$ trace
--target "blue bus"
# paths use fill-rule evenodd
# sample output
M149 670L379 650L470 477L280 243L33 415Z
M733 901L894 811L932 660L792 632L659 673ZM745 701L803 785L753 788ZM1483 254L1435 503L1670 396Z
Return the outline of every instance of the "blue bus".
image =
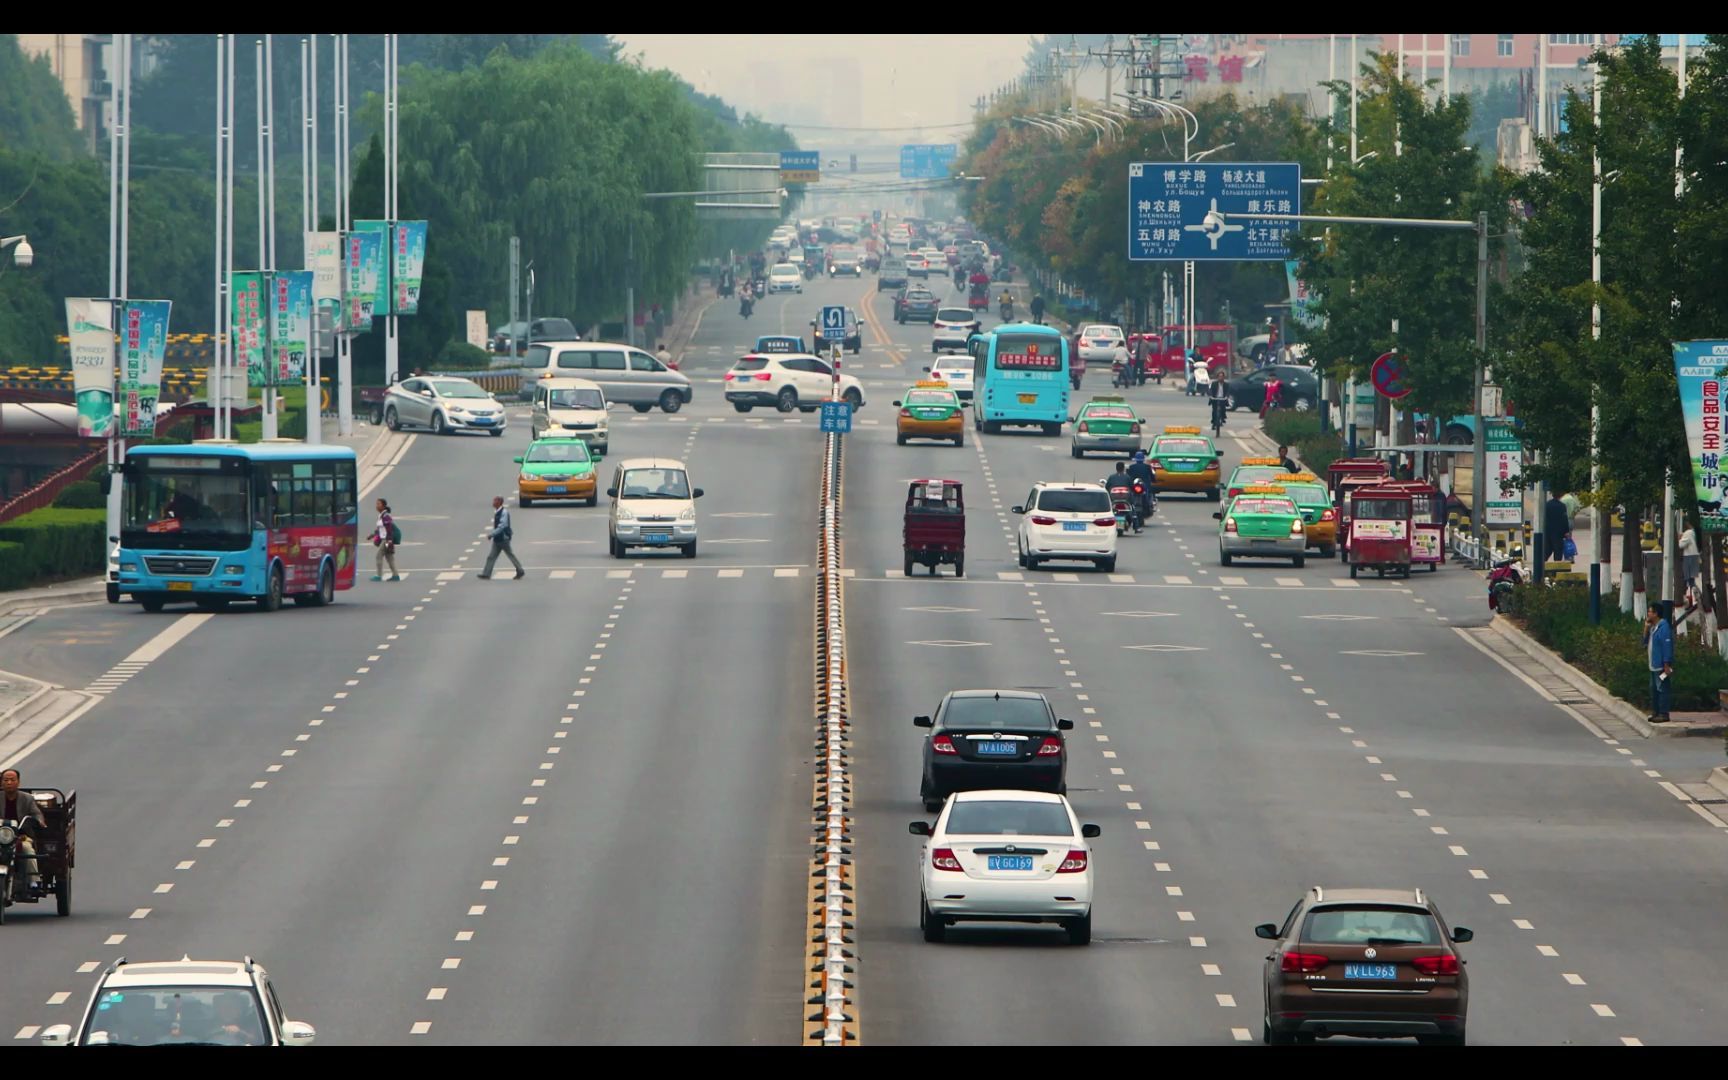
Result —
M219 610L231 601L251 600L263 611L278 610L285 595L302 605L321 606L333 603L336 591L354 587L357 540L357 458L352 448L312 446L297 442L244 445L213 441L139 447L129 451L121 471L123 492L118 561L118 593L135 597L146 611L157 612L170 602L190 602L205 610Z
M1006 425L1037 426L1046 434L1059 434L1069 410L1069 343L1061 332L1049 326L1026 323L1009 323L969 339L968 348L974 360L973 400L974 426L985 433L995 433Z

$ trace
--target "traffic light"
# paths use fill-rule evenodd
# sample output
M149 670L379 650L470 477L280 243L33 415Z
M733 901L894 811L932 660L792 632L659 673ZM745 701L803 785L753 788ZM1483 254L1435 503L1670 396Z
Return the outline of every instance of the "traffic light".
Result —
M858 161L856 153L850 155L850 171L854 173L858 172Z

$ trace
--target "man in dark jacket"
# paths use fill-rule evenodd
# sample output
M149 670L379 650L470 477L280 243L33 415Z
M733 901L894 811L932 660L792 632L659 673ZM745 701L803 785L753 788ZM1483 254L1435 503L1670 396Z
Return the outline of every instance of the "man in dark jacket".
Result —
M1564 541L1571 533L1571 519L1565 505L1557 495L1551 493L1544 509L1544 535L1547 561L1563 560Z
M1278 449L1279 463L1288 473L1299 473L1303 469L1291 458L1288 445L1280 445Z
M1035 295L1031 301L1030 308L1034 323L1042 325L1045 308L1045 301L1041 295Z

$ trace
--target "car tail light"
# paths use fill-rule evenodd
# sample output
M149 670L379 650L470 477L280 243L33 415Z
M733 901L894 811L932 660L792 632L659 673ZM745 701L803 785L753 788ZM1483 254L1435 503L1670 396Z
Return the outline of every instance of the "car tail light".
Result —
M1064 748L1061 739L1051 736L1047 736L1043 740L1037 752L1037 756L1046 756L1060 754Z
M733 381L739 377L737 373L733 372L727 372L724 376L724 381Z
M1315 973L1327 966L1329 959L1326 955L1289 952L1281 956L1281 971L1287 973Z
M911 418L913 413L907 408L901 408L898 415L903 418Z
M1101 517L1093 519L1092 525L1102 527L1113 527L1116 523L1115 517ZM1126 512L1127 508L1127 503L1117 503L1116 508Z
M1142 427L1141 422L1137 421L1131 422L1131 433L1136 434L1141 433Z
M1077 433L1089 433L1089 423L1086 421L1081 421L1077 427Z
M1058 868L1057 873L1074 873L1086 871L1088 864L1088 852L1078 849L1071 849L1067 854Z
M753 378L757 381L768 382L772 380L772 374L766 371L754 373Z
M1233 516L1226 516L1224 523L1225 532L1234 534L1238 531L1236 521Z
M1320 521L1335 521L1337 515L1333 509L1327 508L1322 511L1320 517Z
M954 754L958 753L949 735L935 735L931 742L932 752L940 754Z
M1453 953L1412 958L1411 963L1421 973L1427 975L1446 975L1455 976L1460 974L1460 966L1458 958Z
M933 849L931 854L932 866L936 869L948 871L961 871L962 867L951 848L940 847Z
M1298 536L1304 534L1304 522L1299 518L1292 521L1291 530L1291 536Z
M1055 525L1057 520L1052 517L1040 515L1036 515L1031 518L1031 522L1036 525L1045 526Z
M1242 489L1237 487L1232 487L1228 489L1227 498L1234 499L1240 495Z

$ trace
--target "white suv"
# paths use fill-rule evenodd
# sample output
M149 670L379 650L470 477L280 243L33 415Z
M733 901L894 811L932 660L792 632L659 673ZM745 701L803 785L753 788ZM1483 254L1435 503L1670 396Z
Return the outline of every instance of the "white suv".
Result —
M792 292L801 294L802 290L801 272L797 265L789 261L776 264L769 271L767 288L769 293Z
M963 351L967 349L969 339L973 334L981 332L981 321L977 314L968 308L960 307L941 307L935 314L932 325L932 352L939 354L944 351Z
M1109 493L1099 484L1064 484L1040 482L1034 485L1025 505L1012 508L1012 513L1021 516L1017 541L1019 566L1036 570L1041 562L1051 559L1091 561L1102 571L1114 572L1117 556L1116 522Z
M188 955L177 961L128 964L123 957L104 970L77 1026L55 1023L41 1032L42 1043L52 1046L122 1045L127 1046L205 1045L310 1046L316 1038L311 1024L285 1018L266 971L248 957L242 962L193 960Z
M828 361L809 354L752 354L741 358L723 378L725 398L741 413L748 413L754 406L774 407L784 414L794 411L814 412L822 402L830 399L833 388L833 370ZM865 401L862 383L854 376L842 373L840 377L841 398L852 403L854 410L862 407Z

